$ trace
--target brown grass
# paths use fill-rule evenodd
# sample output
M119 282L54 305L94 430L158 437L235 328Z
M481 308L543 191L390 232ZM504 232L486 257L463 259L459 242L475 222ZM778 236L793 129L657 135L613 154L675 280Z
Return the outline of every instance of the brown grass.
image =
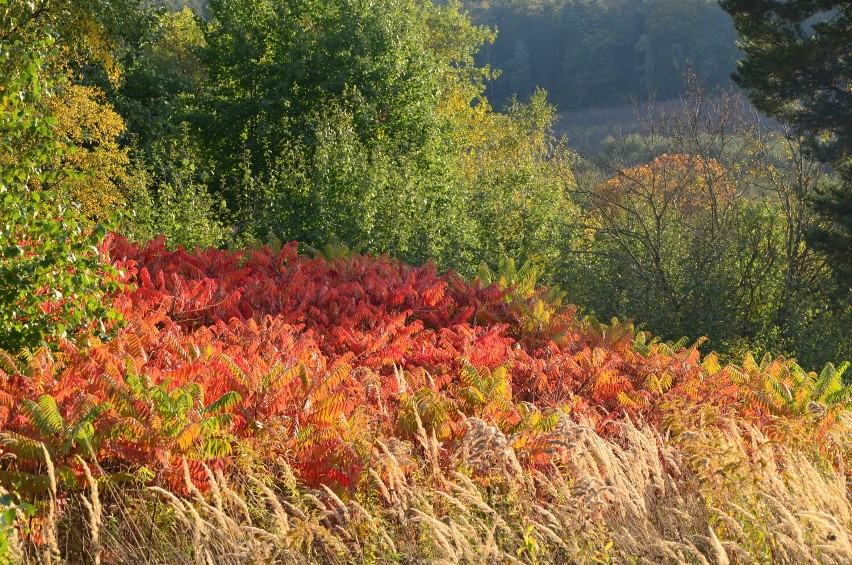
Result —
M355 494L297 487L293 476L209 475L210 491L203 495L185 473L189 495L182 497L156 487L119 486L87 474L88 492L64 496L54 491L47 506L38 548L32 535L16 535L12 541L15 559L27 563L242 564L265 563L702 563L798 563L852 564L852 500L845 470L773 442L753 428L722 418L709 426L666 439L650 426L625 420L609 440L589 426L564 415L549 437L553 465L543 470L525 470L510 438L480 419L467 421L468 433L447 465L440 444L421 426L416 445L392 438L377 441L369 481ZM420 463L415 472L403 472L414 460Z

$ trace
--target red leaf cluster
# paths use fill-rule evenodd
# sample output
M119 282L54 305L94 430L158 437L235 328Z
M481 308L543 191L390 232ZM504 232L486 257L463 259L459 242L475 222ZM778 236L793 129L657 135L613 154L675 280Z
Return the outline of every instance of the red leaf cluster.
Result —
M162 238L140 246L115 237L110 251L113 262L131 286L112 298L127 322L110 343L93 342L83 350L65 342L60 355L40 354L26 370L7 367L0 371L0 429L24 438L4 448L18 455L17 470L32 471L38 465L27 462L26 439L46 442L60 460L90 442L105 469L132 469L144 464L177 485L182 481L182 459L226 466L234 460L234 445L252 446L263 453L267 465L286 462L306 481L355 485L370 461L375 437L414 436L417 418L450 448L462 432L457 424L470 415L489 419L510 431L523 424L524 404L533 403L542 413L557 408L582 412L601 426L623 414L653 416L655 401L675 384L696 376L700 370L694 348L671 352L655 345L637 351L632 324L595 325L575 320L573 308L554 309L545 327L532 331L526 317L541 293L523 299L498 286L466 282L453 273L438 275L434 266L412 267L384 257L359 256L328 261L298 254L295 242L276 253L267 248L251 252L166 250ZM55 400L64 424L49 432L25 408L48 395ZM92 421L89 435L75 429L90 409L109 403ZM200 465L192 463L193 473L204 479Z

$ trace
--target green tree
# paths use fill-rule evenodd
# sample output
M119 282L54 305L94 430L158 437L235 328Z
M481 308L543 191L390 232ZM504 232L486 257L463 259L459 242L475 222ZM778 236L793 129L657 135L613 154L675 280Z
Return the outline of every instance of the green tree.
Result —
M852 281L852 190L852 62L852 9L847 2L833 0L764 0L760 2L745 0L722 0L721 5L732 17L741 39L740 46L746 57L738 65L734 80L746 90L756 107L790 125L806 138L807 146L818 160L831 164L839 177L838 182L822 191L814 200L814 205L825 221L812 232L811 242L831 256L831 263L842 280Z
M129 193L129 209L122 222L122 233L133 240L144 242L163 235L169 247L182 246L190 250L196 247L217 247L229 242L228 232L219 218L226 212L221 201L217 202L197 175L191 152L173 147L171 142L183 141L188 145L192 144L186 135L173 140L167 140L168 147L157 150L156 159L152 164L152 170L139 172L134 176L142 181Z
M105 234L104 226L90 226L76 205L69 198L62 181L70 177L57 166L59 152L70 150L57 141L55 121L47 112L46 98L55 87L55 80L44 61L49 53L50 38L45 38L38 42L16 42L0 44L0 191L0 348L14 352L39 345L45 339L70 336L75 330L116 316L104 303L103 292L111 287L109 281L115 271L102 259L99 246Z
M36 49L45 33L49 33L63 53L43 63L60 66L65 70L86 70L92 72L96 66L110 81L117 82L120 78L122 71L120 60L123 51L131 45L137 33L146 27L150 11L143 9L144 0L34 0L30 1L0 0L0 42L20 41Z
M200 57L205 44L203 34L198 19L186 8L179 12L164 12L153 14L150 19L150 26L139 31L136 43L122 58L123 71L121 83L112 89L111 96L116 108L126 121L127 129L125 139L133 148L137 160L149 164L163 165L159 146L167 140L178 140L183 134L181 123L184 118L186 100L196 93L205 75L205 69Z
M494 113L482 94L488 71L475 66L474 55L481 44L492 37L488 30L474 27L456 4L439 5L411 0L382 0L379 5L361 0L318 0L301 4L276 0L245 0L210 3L211 21L205 30L204 58L209 76L190 116L214 173L210 187L225 198L240 239L276 237L300 240L318 248L334 236L349 245L361 243L371 252L388 252L411 263L434 259L440 266L472 273L483 259L494 265L505 255L553 262L566 210L563 176L571 174L562 159L557 166L555 157L567 151L551 135L554 112L541 92L526 105L515 103L507 114Z
M473 220L467 216L468 200L457 165L460 150L453 136L453 116L441 110L445 101L462 92L469 106L479 92L482 73L473 66L473 53L490 34L472 26L454 3L444 6L410 0L382 0L379 5L359 0L326 0L298 3L281 0L245 0L226 2L210 1L211 22L206 26L203 58L208 77L189 118L197 129L212 176L211 190L225 199L240 238L277 236L320 245L333 235L349 243L363 241L371 250L392 252L400 258L421 261L431 257L449 266L472 261Z
M552 129L557 117L555 107L547 103L545 91L537 90L526 105L515 101L505 113L482 113L472 128L479 140L473 143L465 165L467 180L473 195L471 213L477 220L478 238L477 257L494 269L506 258L512 258L522 264L530 260L543 271L547 280L551 281L562 250L563 239L572 237L567 228L576 215L576 208L567 195L575 183L570 165L571 155L564 141L553 137Z
M208 189L211 170L200 154L200 140L190 134L185 120L187 104L198 91L206 75L205 67L200 57L205 43L199 20L187 7L177 12L163 11L152 14L150 27L140 31L139 44L122 57L123 74L121 83L112 88L111 97L128 125L124 138L134 163L127 194L129 207L121 225L122 232L130 238L144 241L163 234L168 246L218 246L231 241L221 220L227 211Z
M823 165L815 161L803 147L801 138L787 127L780 131L768 133L757 146L756 162L750 183L770 208L781 227L775 245L782 269L776 303L768 310L767 326L761 339L763 348L795 355L803 366L815 368L831 362L852 358L852 342L848 338L848 328L852 322L852 305L844 290L844 282L831 275L830 259L807 243L807 236L821 221L811 205L812 199L825 184L832 182Z
M763 220L757 207L743 200L743 192L726 169L716 160L688 154L663 154L647 164L618 171L615 176L588 194L591 212L588 224L594 239L590 251L602 260L596 270L602 275L599 289L620 315L630 315L649 323L654 330L666 335L710 336L716 346L731 334L751 332L766 286L761 284L761 276L770 273L776 262L765 230L755 229Z

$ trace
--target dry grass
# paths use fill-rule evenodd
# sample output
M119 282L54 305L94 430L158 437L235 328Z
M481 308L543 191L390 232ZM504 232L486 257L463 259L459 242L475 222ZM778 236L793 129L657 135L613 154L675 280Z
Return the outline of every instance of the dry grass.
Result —
M355 495L296 487L297 480L285 469L282 477L209 474L210 490L202 495L185 474L189 495L182 497L158 488L120 487L87 474L88 492L66 497L54 491L47 504L38 547L33 536L16 535L11 543L17 561L33 563L81 563L188 564L321 563L713 563L852 563L852 503L845 470L827 465L771 441L752 428L721 419L714 426L682 433L668 442L652 426L624 421L611 440L565 415L549 437L553 464L545 470L524 470L508 436L481 420L469 419L467 435L448 464L436 439L421 426L416 445L393 438L377 441L368 483ZM411 473L412 461L420 465Z

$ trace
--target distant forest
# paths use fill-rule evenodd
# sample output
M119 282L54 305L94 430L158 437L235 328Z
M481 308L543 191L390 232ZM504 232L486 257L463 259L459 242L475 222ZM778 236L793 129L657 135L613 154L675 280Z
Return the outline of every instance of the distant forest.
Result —
M659 100L667 100L678 96L683 90L684 71L689 67L707 86L728 85L740 54L735 45L737 37L731 18L719 6L716 0L461 0L474 23L496 30L496 39L482 47L476 61L497 71L495 77L488 81L486 94L496 108L506 107L513 95L526 102L537 87L546 89L549 101L563 111L621 105L653 97ZM176 10L188 5L197 14L206 15L206 0L166 0Z
M735 45L737 37L731 18L712 0L464 0L464 4L475 23L497 28L496 41L480 50L479 61L503 72L487 86L489 99L498 106L514 94L524 101L538 86L547 90L550 100L563 111L624 104L636 99L672 99L682 92L684 71L690 67L706 85L727 85L740 55Z

